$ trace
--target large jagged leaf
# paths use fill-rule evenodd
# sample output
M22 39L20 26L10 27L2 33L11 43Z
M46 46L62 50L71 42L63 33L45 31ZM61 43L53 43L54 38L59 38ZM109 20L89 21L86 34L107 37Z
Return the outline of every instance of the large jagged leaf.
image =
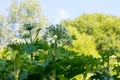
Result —
M32 45L34 44L29 44L24 46L23 46L22 50L26 52L28 54L33 54L33 52L37 50L36 46Z

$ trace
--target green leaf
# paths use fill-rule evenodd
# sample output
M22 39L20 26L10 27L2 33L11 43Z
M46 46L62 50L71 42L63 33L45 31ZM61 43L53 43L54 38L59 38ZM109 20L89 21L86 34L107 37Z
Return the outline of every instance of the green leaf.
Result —
M27 79L28 75L28 70L24 69L22 69L24 70L20 72L19 76L19 80L23 80Z
M36 46L35 46L32 44L27 44L29 45L24 45L21 50L25 51L27 54L33 54L33 52L37 50Z

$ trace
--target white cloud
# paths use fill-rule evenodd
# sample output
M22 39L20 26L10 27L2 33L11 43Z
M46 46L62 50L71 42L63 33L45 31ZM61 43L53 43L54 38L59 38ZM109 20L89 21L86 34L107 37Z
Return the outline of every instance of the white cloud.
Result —
M58 13L57 16L52 17L51 20L52 21L54 21L50 23L57 24L62 20L67 19L71 18L70 17L66 10L64 9L60 9L59 11L58 9Z
M69 15L66 10L62 9L60 10L59 11L60 19L68 19L69 17Z

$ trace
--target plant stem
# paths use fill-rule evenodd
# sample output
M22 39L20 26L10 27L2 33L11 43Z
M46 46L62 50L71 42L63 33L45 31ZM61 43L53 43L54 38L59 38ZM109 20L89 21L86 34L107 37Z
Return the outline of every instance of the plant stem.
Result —
M32 34L31 30L29 30L30 38L30 42L32 43L33 42L32 39Z
M110 53L108 51L108 63L107 67L109 68L107 68L110 75ZM110 76L108 76L108 80L110 79Z
M14 68L15 74L14 72L15 80L18 80L19 76L20 69L19 66L18 67L16 60L17 62L16 58L18 57L16 53L16 56L14 62Z
M30 38L30 43L32 44L33 43L32 38L32 34L31 30L29 30ZM33 60L33 52L31 55L31 60Z

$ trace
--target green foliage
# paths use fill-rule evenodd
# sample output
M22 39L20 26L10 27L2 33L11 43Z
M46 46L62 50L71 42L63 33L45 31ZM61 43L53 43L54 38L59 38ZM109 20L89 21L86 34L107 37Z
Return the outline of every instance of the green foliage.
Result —
M45 35L43 35L43 39L49 41L50 44L54 43L56 46L56 47L61 46L63 46L71 43L72 40L71 37L66 29L63 25L57 24L56 25L52 25L46 28Z
M90 47L90 48L93 52L90 52L90 53L94 53L92 54L93 57L97 55L95 52L99 53L99 57L100 55L101 57L101 66L102 66L106 67L102 70L107 70L107 72L111 75L106 75L109 76L113 76L114 74L113 70L115 65L117 64L113 64L115 59L116 60L118 59L116 58L112 58L112 56L117 57L119 57L120 46L118 44L120 43L120 39L117 37L120 37L119 35L120 29L120 23L119 25L120 19L117 17L113 16L109 16L101 14L85 14L79 17L74 20L67 21L63 21L63 24L66 25L69 30L71 34L76 36L77 40L73 41L73 47L71 49L72 51L75 47L75 51L79 51L80 54L81 52L85 54L88 54L90 50L86 47ZM81 38L80 39L80 35L83 35L84 33L84 37L90 37L92 38L83 38L83 37ZM85 44L85 49L87 50L84 50L84 47L83 43ZM77 42L79 39L82 41ZM92 40L91 42L89 41L90 39ZM119 63L119 61L115 62L117 63ZM83 51L80 50L82 50L83 48ZM88 51L87 53L85 52ZM105 75L104 72L103 74ZM71 28L73 29L70 29ZM80 44L77 44L78 43ZM77 47L78 46L80 47ZM100 75L99 76L100 78Z
M62 24L51 25L45 28L41 28L46 25L45 24L46 19L45 18L42 12L42 8L39 4L39 0L22 0L16 1L18 0L13 0L8 11L9 11L9 16L8 17L2 16L0 16L0 40L1 44L0 49L0 80L95 80L119 80L120 78L120 45L119 47L120 41L120 18L113 16L106 15L100 14L84 14L81 16L73 20L66 20L62 21ZM3 44L7 42L7 45Z
M80 35L76 28L69 26L67 27L69 28L67 28L71 35L75 35L76 40L75 38L72 42L72 46L67 48L69 48L69 49L74 51L78 53L78 55L84 54L88 56L92 55L94 57L99 58L100 56L98 53L97 49L96 51L96 45L94 41L92 40L94 40L92 36L89 36L83 33L81 34Z

